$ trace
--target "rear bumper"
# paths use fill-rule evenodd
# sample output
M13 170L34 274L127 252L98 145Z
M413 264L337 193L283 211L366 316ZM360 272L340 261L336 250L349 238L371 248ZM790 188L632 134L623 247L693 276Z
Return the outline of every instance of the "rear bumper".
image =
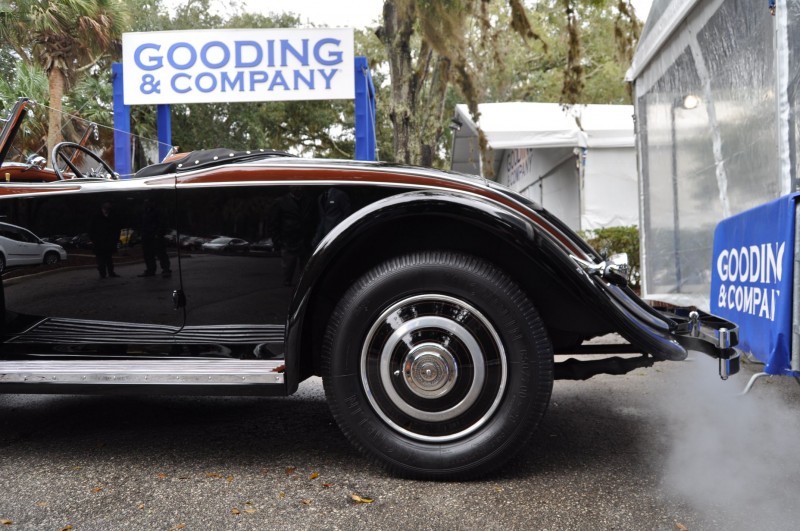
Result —
M688 351L700 352L718 359L720 376L724 379L733 374L739 372L739 351L734 348L738 343L738 326L731 322L717 316L697 310L680 308L661 312L667 319L675 323L672 333L678 342Z
M646 304L629 289L602 282L595 283L605 292L614 311L612 319L617 327L617 331L633 345L656 358L670 360L684 360L690 352L699 352L719 360L719 374L724 379L739 371L739 352L734 348L738 343L738 326L729 321L701 311L687 308L679 308L666 311L658 311Z

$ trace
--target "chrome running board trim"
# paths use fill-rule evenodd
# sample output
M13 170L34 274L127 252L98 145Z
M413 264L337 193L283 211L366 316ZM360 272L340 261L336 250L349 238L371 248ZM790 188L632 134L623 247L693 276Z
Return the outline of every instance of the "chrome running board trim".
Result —
M45 318L7 339L7 343L64 344L95 344L99 343L114 344L161 344L173 342L183 344L252 344L276 342L283 342L285 330L284 325L261 325L255 324L175 327L166 325L162 325L60 318Z
M284 384L284 359L262 360L195 360L191 359L139 360L64 360L0 361L0 384L49 384L72 385L142 385L243 386L273 384Z

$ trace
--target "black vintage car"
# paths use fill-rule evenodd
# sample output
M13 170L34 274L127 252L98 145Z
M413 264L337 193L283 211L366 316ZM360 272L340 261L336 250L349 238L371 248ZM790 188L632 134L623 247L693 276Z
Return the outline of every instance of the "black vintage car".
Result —
M394 473L417 478L465 478L490 473L512 458L528 439L547 409L554 378L584 379L600 373L620 374L662 360L681 360L695 350L719 359L722 377L738 370L737 329L733 324L695 310L654 311L627 286L627 266L621 257L603 258L562 223L539 206L490 181L445 172L379 163L301 159L277 152L218 149L175 155L122 179L90 149L68 141L54 148L52 169L7 160L20 150L10 148L30 102L19 100L2 129L0 154L5 160L0 181L0 219L40 234L95 234L92 250L71 253L68 260L44 272L39 265L9 269L3 276L0 352L0 393L145 393L291 395L305 378L320 374L334 419L355 446ZM272 256L199 252L179 245L182 235L224 235L252 242L272 238ZM139 231L142 244L105 252L104 240L117 226ZM583 341L617 331L629 345L586 345ZM634 356L569 359L554 364L554 355L636 352Z

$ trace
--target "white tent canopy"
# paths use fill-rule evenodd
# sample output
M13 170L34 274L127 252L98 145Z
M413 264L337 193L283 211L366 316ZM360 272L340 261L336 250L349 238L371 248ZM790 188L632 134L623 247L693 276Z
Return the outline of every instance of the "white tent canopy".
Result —
M577 105L564 109L562 105L555 103L504 102L479 104L480 126L493 150L558 147L634 147L633 107L626 105ZM456 135L456 147L467 147L458 145L460 139L474 138L477 146L477 128L466 105L456 105L456 119L463 125ZM477 154L468 149L454 152L453 167L478 158ZM465 156L460 161L456 155Z
M638 225L637 171L634 146L633 107L628 105L577 105L566 108L556 103L509 102L479 105L479 123L490 148L494 151L493 175L503 184L542 204L573 228L583 230L616 225ZM478 175L482 174L477 127L465 105L457 105L453 124L456 128L453 146L451 166L454 171Z

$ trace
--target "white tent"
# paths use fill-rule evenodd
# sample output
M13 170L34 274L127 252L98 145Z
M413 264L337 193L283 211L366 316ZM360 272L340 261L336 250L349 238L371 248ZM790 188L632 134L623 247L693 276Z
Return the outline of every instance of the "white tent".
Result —
M799 189L800 129L800 0L786 0L755 2L744 0L654 0L629 73L633 85L639 140L642 240L642 288L644 297L683 306L692 305L708 310L712 299L719 294L710 294L715 226L722 220Z
M508 102L479 105L480 127L494 153L493 172L499 182L538 202L576 230L590 230L607 226L638 225L639 210L632 106L616 105L582 105L565 108L555 103ZM483 174L478 142L478 129L465 105L458 105L453 123L457 130L454 136L451 165L454 171L478 175Z

